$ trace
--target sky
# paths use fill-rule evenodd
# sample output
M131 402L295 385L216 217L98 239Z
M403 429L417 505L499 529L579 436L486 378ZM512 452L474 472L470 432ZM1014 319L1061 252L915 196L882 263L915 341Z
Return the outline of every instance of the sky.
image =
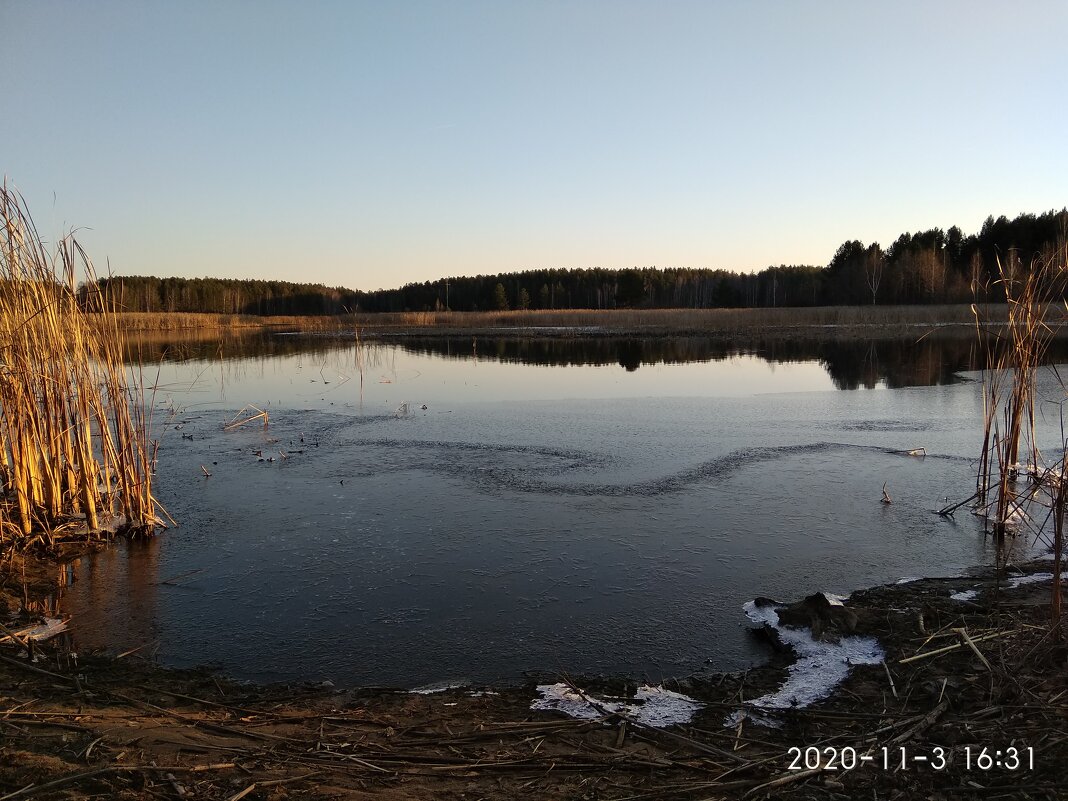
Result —
M25 196L41 234L52 240L73 227L102 274L255 278L312 282L369 290L452 276L541 268L678 267L754 270L774 264L826 264L845 239L888 244L902 232L955 225L976 233L986 217L1044 211L1068 205L1068 107L1065 103L1063 38L1068 22L1068 2L855 2L556 0L281 2L0 0L0 66L6 111L0 129L0 173Z

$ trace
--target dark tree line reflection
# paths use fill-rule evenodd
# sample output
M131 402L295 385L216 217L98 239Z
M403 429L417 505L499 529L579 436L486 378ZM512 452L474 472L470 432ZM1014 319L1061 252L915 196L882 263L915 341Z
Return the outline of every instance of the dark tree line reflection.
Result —
M487 358L504 362L545 366L604 365L618 364L630 373L644 366L719 361L739 356L756 356L774 364L820 362L838 389L873 388L881 384L891 388L952 383L957 372L980 369L985 360L974 334L961 332L936 336L880 339L833 338L828 340L753 337L738 343L710 337L546 339L427 338L400 341L401 347L413 353L458 359ZM1057 340L1050 349L1049 362L1068 361L1068 340Z
M459 360L486 359L507 363L557 367L618 365L630 373L647 366L719 361L741 356L754 356L775 364L820 362L839 389L936 385L954 382L957 372L981 369L986 359L973 332L957 330L919 336L873 339L842 337L815 338L751 337L739 342L716 337L687 336L644 338L629 337L539 338L454 336L401 338L362 345L366 349L380 352L395 346L414 354ZM220 335L218 331L163 338L130 340L127 357L147 365L160 361L225 361L301 355L324 358L355 347L354 339L346 336L284 335L260 330ZM1068 363L1068 338L1054 340L1047 355L1047 363Z
M262 329L208 329L176 332L146 333L142 332L129 335L125 354L127 362L149 365L163 361L171 362L258 359L299 355L323 356L354 346L354 338L347 337L294 334L282 334Z

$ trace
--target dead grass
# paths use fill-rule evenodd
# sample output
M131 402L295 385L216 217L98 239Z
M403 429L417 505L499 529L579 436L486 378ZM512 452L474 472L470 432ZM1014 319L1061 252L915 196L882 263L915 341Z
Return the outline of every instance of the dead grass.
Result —
M258 328L283 328L306 331L351 330L355 327L369 333L406 331L411 329L449 331L499 329L582 329L583 333L612 332L616 331L662 333L736 332L802 328L864 329L913 327L930 329L938 326L975 325L972 307L964 304L928 306L853 306L798 308L722 309L577 310L548 310L481 312L415 312L362 314L333 316L267 316L178 313L120 313L119 318L125 331L177 331ZM1009 317L1005 304L983 306L984 319L1004 322Z
M50 547L57 537L81 528L88 535L117 526L150 529L157 520L151 484L153 451L139 370L126 368L122 362L123 340L115 315L98 293L89 293L81 302L76 294L79 272L92 281L92 263L72 236L61 238L52 254L47 252L20 197L5 186L0 194L0 313L0 468L5 496L0 504L0 544L39 541Z
M722 330L726 331L800 327L831 327L968 325L974 322L968 305L947 305L943 306L883 306L737 309L697 309L514 311L490 312L429 312L365 315L357 315L358 323L370 329L398 326L443 328L495 328L551 327L634 330L661 329L684 331ZM992 317L999 316L998 306L988 310Z
M1064 551L1063 529L1068 498L1066 471L1068 440L1062 416L1061 445L1048 458L1043 456L1037 444L1035 409L1038 372L1053 339L1064 326L1064 298L1068 277L1068 252L1053 258L1037 259L1026 267L1011 256L1007 263L999 262L999 280L1007 298L1008 321L990 324L979 310L975 311L976 329L988 362L983 374L984 434L977 475L975 511L992 523L1001 562L1006 535L1025 536L1050 546L1054 560L1050 610L1050 620L1060 639L1061 593L1061 568Z
M151 313L135 312L118 312L118 318L123 330L133 332L180 331L276 327L283 327L304 330L332 330L352 325L352 316L258 316L254 315L172 312Z

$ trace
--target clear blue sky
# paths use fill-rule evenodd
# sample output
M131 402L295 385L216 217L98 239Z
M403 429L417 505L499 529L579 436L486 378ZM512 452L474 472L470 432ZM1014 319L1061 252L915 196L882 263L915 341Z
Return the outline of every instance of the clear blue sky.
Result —
M81 238L100 269L122 274L254 277L323 282L368 290L455 275L550 267L690 266L749 270L780 263L825 264L846 238L888 243L902 231L956 224L974 233L987 215L1039 212L1068 205L1068 111L1064 79L1067 2L669 2L512 2L106 2L0 1L0 69L5 107L0 132L0 170L24 193L44 234L86 226Z

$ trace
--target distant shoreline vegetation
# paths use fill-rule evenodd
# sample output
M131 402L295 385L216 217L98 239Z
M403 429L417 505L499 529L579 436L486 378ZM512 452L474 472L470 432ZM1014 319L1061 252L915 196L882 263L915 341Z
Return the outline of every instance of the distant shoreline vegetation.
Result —
M226 331L235 335L265 331L354 336L360 341L381 338L407 338L423 336L553 338L586 337L649 337L696 335L748 339L754 335L816 338L902 336L916 339L937 329L975 338L976 315L971 304L790 307L739 309L621 309L517 310L486 312L415 312L272 316L207 314L186 312L118 313L123 329L156 339L194 336L211 339ZM997 323L1007 320L1007 306L1003 304L981 304L976 307L983 321ZM1064 316L1064 309L1059 307L1050 311L1051 317Z
M231 316L333 316L359 313L536 311L646 309L735 309L750 308L938 304L1005 301L998 279L999 264L1010 269L1065 252L1068 242L1068 208L1039 215L1023 214L1013 219L988 217L978 234L966 235L957 227L902 234L888 248L853 240L841 244L828 266L794 265L771 266L753 274L717 269L661 268L532 269L520 272L447 278L371 292L322 285L275 281L204 278L193 279L140 276L101 278L97 283L122 311L141 313L179 312Z

